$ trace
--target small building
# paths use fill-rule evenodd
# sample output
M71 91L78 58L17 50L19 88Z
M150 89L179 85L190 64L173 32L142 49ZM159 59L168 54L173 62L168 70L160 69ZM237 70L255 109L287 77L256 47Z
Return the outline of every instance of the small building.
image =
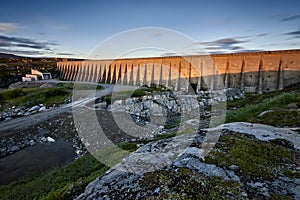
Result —
M37 70L31 69L31 74L26 74L25 77L22 77L22 81L25 82L32 81L43 80L47 80L52 79L52 76L50 72L41 72Z

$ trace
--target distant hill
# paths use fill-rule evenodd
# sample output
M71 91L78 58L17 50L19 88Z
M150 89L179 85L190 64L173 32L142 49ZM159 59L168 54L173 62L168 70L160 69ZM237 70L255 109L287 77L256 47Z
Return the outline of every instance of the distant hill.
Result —
M13 58L14 59L23 58L23 57L12 54L2 53L0 53L0 58Z

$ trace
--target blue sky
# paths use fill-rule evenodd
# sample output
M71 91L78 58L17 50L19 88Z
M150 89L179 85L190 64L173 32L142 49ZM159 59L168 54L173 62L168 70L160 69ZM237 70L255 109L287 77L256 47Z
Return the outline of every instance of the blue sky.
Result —
M188 37L204 51L208 53L227 53L247 51L291 49L300 49L300 1L293 0L271 1L267 0L261 1L256 0L248 1L227 1L223 0L197 1L190 0L180 1L131 0L123 1L108 1L94 0L82 1L70 0L60 1L56 0L46 1L39 1L31 0L23 1L11 0L2 2L0 16L0 52L31 56L73 57L86 58L90 52L102 43L114 39L114 35L133 29L147 27L161 27L154 33L160 36L165 29L176 32ZM121 52L126 52L130 43L140 37L139 35L130 35L117 44L112 42L107 44L117 45L113 48L107 48L104 55L99 55L99 58L108 58L116 56L116 48ZM163 51L144 51L143 56L157 56L169 54ZM162 41L169 37L157 37L156 42ZM189 53L201 53L201 51L194 48ZM129 57L134 57L136 54L125 54Z

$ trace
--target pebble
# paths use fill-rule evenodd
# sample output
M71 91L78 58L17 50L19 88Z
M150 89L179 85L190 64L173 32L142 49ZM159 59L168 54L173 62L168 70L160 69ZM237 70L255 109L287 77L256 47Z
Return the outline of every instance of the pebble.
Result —
M231 165L230 164L229 169L236 171L234 170L239 170L239 167L235 165Z

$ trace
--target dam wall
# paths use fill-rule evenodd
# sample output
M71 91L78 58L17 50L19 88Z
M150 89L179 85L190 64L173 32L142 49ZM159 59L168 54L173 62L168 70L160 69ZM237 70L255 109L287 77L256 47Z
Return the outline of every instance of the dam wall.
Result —
M60 76L63 80L74 81L95 82L102 83L131 85L142 86L161 85L176 91L187 91L213 90L231 87L239 88L248 93L261 93L281 90L286 87L300 82L300 50L286 50L282 51L250 52L245 53L225 54L190 56L157 57L149 58L135 58L108 60L95 60L73 61L58 62L57 66Z

